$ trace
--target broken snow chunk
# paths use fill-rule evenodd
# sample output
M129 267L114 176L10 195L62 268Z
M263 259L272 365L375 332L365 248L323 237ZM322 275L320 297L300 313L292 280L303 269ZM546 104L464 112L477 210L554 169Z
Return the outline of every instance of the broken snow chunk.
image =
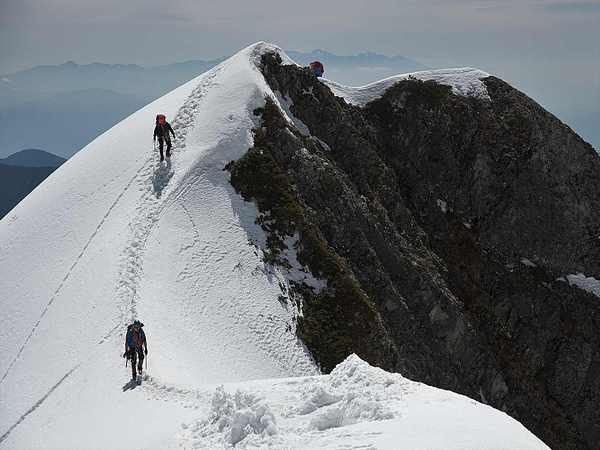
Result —
M233 395L227 393L221 385L216 390L211 401L211 407L209 418L198 423L196 427L202 436L218 433L224 435L224 441L229 444L234 445L240 442L250 435L272 436L278 433L275 417L270 408L263 399L251 394L239 390Z
M321 431L327 429L340 427L366 421L391 420L394 416L390 410L380 403L361 396L355 396L348 394L343 401L326 409L312 419L310 423L310 427Z
M309 414L320 408L330 405L342 400L343 396L330 393L323 385L318 385L306 393L306 400L297 408L298 414L302 415Z

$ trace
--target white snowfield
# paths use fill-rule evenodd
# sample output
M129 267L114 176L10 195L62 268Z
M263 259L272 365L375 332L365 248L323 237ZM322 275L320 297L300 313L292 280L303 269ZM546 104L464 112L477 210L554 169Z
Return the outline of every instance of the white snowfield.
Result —
M435 389L371 367L353 355L330 375L322 376L308 351L296 336L297 306L287 298L288 280L304 279L317 289L323 285L294 260L295 251L289 250L293 272L267 266L261 261L265 235L254 222L258 211L234 192L223 166L243 155L252 144L252 130L259 122L252 110L264 105L266 95L278 101L256 66L261 54L279 48L261 42L245 49L222 64L141 109L90 143L48 178L0 222L0 449L87 449L274 448L540 449L546 447L520 424L503 413L453 393ZM128 383L130 371L122 357L125 325L135 318L143 320L150 345L147 372L141 385ZM155 114L165 113L176 133L173 160L160 164L151 142Z

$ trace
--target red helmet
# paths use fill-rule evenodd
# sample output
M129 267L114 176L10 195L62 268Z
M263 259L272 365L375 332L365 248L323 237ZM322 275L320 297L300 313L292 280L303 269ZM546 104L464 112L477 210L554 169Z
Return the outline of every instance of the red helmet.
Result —
M165 115L161 114L158 114L156 117L156 123L165 123L166 119Z

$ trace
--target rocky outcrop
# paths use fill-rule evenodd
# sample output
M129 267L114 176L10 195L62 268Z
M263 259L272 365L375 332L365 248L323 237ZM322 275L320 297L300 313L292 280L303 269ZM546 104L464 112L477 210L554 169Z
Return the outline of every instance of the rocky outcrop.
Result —
M448 86L410 79L399 82L378 99L360 108L345 103L305 69L281 65L277 54L263 55L262 70L269 85L290 103L291 111L307 128L291 126L271 100L260 112L263 125L255 131L255 145L243 158L228 165L233 186L248 200L255 200L262 214L259 221L269 235L269 262L285 264L280 258L287 236L298 234L298 259L316 275L329 280L326 288L320 291L298 284L304 314L297 331L325 371L352 352L385 369L399 371L411 378L471 396L508 412L555 449L600 449L600 327L600 299L565 282L562 275L578 272L600 277L600 157L570 129L523 94L493 76L484 80L490 100L456 96Z

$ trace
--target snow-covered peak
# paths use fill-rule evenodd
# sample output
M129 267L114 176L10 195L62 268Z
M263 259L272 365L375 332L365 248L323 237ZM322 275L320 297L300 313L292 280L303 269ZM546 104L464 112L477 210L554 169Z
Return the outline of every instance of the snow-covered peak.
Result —
M70 399L74 382L88 381L81 394L89 405L108 395L104 390L119 389L130 374L122 360L124 326L134 318L142 319L150 343L149 371L167 382L185 386L283 376L312 375L319 371L295 332L297 310L294 302L279 302L287 283L284 273L263 263L261 248L266 238L255 221L258 211L236 193L222 167L241 156L252 146L252 130L258 123L253 111L264 105L266 96L274 96L256 65L256 59L266 51L280 50L263 42L247 48L212 69L129 116L78 152L0 221L0 396L1 400L0 435L16 436L10 448L42 448L31 444L27 435L16 438L22 419L35 404L37 414L53 414L44 408L49 391L55 399L65 399L64 410L77 414L81 407L77 398ZM175 131L173 159L159 163L157 145L152 142L155 115L164 113Z
M359 106L363 106L368 103L382 96L386 90L398 82L412 77L423 81L432 80L440 84L451 86L455 95L469 96L489 100L489 96L485 85L482 81L484 78L489 77L489 74L478 69L470 68L458 68L454 69L446 69L422 71L397 75L360 87L351 87L342 85L334 81L323 78L322 82L328 86L334 94L345 99L349 103Z
M465 398L438 391L372 367L353 354L327 377L313 377L320 372L296 332L297 305L285 297L290 287L286 272L263 263L264 233L255 222L258 210L235 193L223 168L229 161L239 159L253 143L252 131L259 123L252 111L265 105L265 96L278 100L259 70L260 55L277 51L285 64L295 64L276 46L262 42L249 46L211 70L144 107L104 133L71 158L0 221L0 448L22 449L139 448L153 449L210 448L214 441L224 447L244 442L251 446L247 426L256 423L259 439L280 434L283 440L264 441L273 448L308 448L331 448L335 445L373 439L377 448L388 448L403 435L414 449L429 430L448 432L458 423L450 421L466 411L473 427L466 447L463 426L454 448L476 448L495 428L529 449L537 441L515 421ZM127 382L131 373L123 358L125 326L136 318L144 321L149 347L147 373L141 386ZM173 158L161 164L152 136L157 113L165 114L175 131ZM226 384L220 397L214 400L215 384ZM231 388L245 392L232 400ZM505 443L505 439L494 435L494 442ZM433 426L421 421L434 417ZM143 422L144 433L134 433ZM220 414L227 419L211 423Z
M261 57L266 54L270 53L274 53L279 54L282 60L282 64L287 65L297 65L297 63L291 58L278 46L274 44L261 41L247 47L239 53L243 55L248 55L249 59L257 66L259 66L261 62Z

